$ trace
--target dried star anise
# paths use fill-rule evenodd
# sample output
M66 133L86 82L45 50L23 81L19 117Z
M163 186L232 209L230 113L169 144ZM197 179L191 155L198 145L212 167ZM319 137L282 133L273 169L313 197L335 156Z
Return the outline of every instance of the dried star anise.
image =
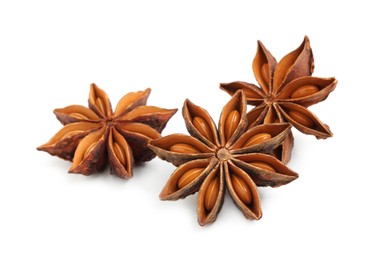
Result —
M178 167L172 174L160 195L161 200L177 200L199 191L197 202L198 221L201 226L215 221L216 217L222 206L226 189L236 205L248 219L261 219L261 213L259 196L256 186L269 186L276 187L289 183L299 176L274 157L264 153L269 153L280 144L289 133L291 126L287 123L260 125L253 127L247 131L248 121L246 114L246 99L242 91L238 91L224 107L220 117L218 129L207 111L187 100L185 102L183 108L183 116L188 130L191 136L180 134L174 134L150 141L149 146L155 152L157 156L172 163Z
M102 170L106 163L107 157L111 168L111 173L123 178L132 178L132 169L134 161L141 162L150 160L156 156L147 146L148 141L161 137L160 133L164 128L170 118L176 113L177 109L163 109L158 107L146 105L151 89L126 94L118 103L113 113L110 101L106 93L95 85L91 84L89 99L89 108L79 105L73 105L60 109L55 109L54 112L58 119L64 126L61 130L56 133L47 143L37 148L41 151L45 151L53 155L74 162L68 172L88 175Z
M221 84L221 88L231 95L241 89L246 95L248 104L255 106L247 115L250 126L261 124L280 122L289 122L300 131L306 134L315 135L317 139L331 137L332 134L328 126L324 124L311 112L307 108L310 106L326 99L330 92L334 90L337 83L336 78L320 78L311 76L314 69L313 55L307 35L302 44L295 50L286 55L278 64L276 60L260 41L258 41L258 49L252 65L255 77L260 87L253 84L242 82L234 82L226 84ZM286 163L290 160L293 143L293 137L291 131L289 135L285 140L282 146L275 150L275 155Z

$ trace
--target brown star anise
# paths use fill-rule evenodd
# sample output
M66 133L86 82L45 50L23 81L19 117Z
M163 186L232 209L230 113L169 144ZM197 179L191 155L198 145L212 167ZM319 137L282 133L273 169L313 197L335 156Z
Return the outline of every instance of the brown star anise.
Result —
M45 151L53 155L73 162L69 172L89 175L103 169L108 157L111 168L111 173L123 178L132 178L132 169L134 161L142 162L151 160L156 155L146 146L149 141L161 137L160 133L164 128L170 118L176 113L177 109L163 109L158 107L146 105L151 89L126 94L118 103L113 113L110 101L106 93L95 85L91 84L89 99L89 108L79 105L73 105L60 109L55 109L54 112L58 119L64 126L61 130L56 133L47 143L37 148L41 151Z
M306 134L316 135L317 139L331 137L332 134L328 126L324 124L311 112L307 108L312 105L322 101L326 99L330 92L334 90L337 83L336 78L320 78L311 76L314 69L313 55L307 35L302 44L295 50L286 55L278 64L276 60L260 41L258 41L258 49L252 65L255 77L260 87L249 83L241 82L234 82L226 84L221 84L221 88L231 95L241 89L246 95L248 104L255 106L247 115L250 126L266 123L283 122L289 122L300 131ZM286 163L289 161L293 144L293 139L291 131L290 134L276 151L276 156Z
M291 126L287 123L260 125L253 127L247 131L248 122L246 114L246 99L242 91L238 91L224 107L220 117L218 129L207 111L187 100L185 102L183 108L183 116L188 130L191 136L180 134L174 134L150 141L149 145L158 157L179 166L172 174L160 195L161 200L177 200L199 191L197 202L198 221L201 226L215 221L216 217L222 206L226 189L228 190L235 204L248 219L261 219L260 201L256 186L269 186L276 187L289 183L299 176L274 157L264 153L269 153L280 144L289 133Z

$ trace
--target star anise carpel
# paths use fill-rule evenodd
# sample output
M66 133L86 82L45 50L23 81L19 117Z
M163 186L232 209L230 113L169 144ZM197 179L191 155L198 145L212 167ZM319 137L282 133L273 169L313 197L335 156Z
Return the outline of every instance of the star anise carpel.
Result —
M102 170L108 159L111 169L111 173L123 178L130 178L133 174L133 162L142 162L152 160L156 156L147 146L149 141L161 137L160 133L164 128L170 118L176 113L177 109L166 109L146 105L151 89L135 92L131 92L122 97L113 112L109 96L94 84L91 84L88 103L89 107L78 105L73 105L54 110L55 115L64 126L45 144L36 149L45 151L53 155L74 162L68 172L88 175Z
M326 99L330 93L335 89L337 82L336 78L322 78L311 76L314 69L314 60L309 40L306 36L302 44L295 50L291 52L281 59L279 63L265 47L261 41L258 41L258 49L252 65L254 75L260 86L240 81L233 82L220 85L221 89L232 95L241 89L246 95L248 104L255 106L247 115L250 127L259 124L263 124L281 122L289 122L297 129L303 133L316 136L319 139L324 139L332 136L332 133L327 125L322 122L307 108ZM277 151L277 156L284 162L288 162L290 158L293 144L293 138L291 132L282 145Z
M172 163L178 167L172 174L160 194L161 200L176 200L198 192L197 207L198 221L201 226L215 221L222 206L226 191L228 191L234 203L248 219L260 219L262 215L259 196L256 186L268 186L277 187L288 183L296 179L298 175L269 153L275 148L279 146L289 133L291 126L287 123L279 123L253 126L247 131L248 123L246 112L246 98L242 91L237 91L223 109L217 127L207 111L188 100L184 102L182 113L190 136L183 134L174 134L150 141L149 146L160 158Z

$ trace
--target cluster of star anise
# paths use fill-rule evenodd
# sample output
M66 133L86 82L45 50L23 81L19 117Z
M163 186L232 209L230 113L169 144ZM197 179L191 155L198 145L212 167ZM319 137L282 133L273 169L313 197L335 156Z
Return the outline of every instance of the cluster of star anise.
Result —
M221 85L221 89L233 96L222 110L217 126L206 110L196 105L187 99L184 103L182 113L189 135L175 134L161 137L160 132L177 109L164 109L145 105L151 89L127 94L119 102L114 112L105 92L92 83L89 98L89 108L77 105L54 110L55 114L64 127L47 143L37 149L73 162L69 172L88 175L97 171L101 171L108 160L113 174L126 178L132 177L133 162L149 161L156 156L177 166L160 194L161 200L176 200L198 192L197 207L198 221L201 226L215 221L222 205L227 190L235 204L248 219L260 219L262 215L257 187L276 187L287 184L299 176L285 165L290 159L293 145L292 126L304 133L323 138L332 136L330 129L308 110L309 106L324 100L335 87L337 82L335 78L320 78L311 76L314 68L313 57L308 38L306 36L301 46L288 54L278 63L260 41L253 63L253 72L260 86L238 81ZM247 113L247 104L255 107Z
M253 62L253 71L260 87L240 81L220 85L222 89L233 96L223 109L217 127L207 111L187 100L183 105L183 116L190 135L175 134L151 141L149 146L161 159L169 161L178 167L172 174L160 195L161 200L178 200L198 191L197 210L199 224L203 225L214 222L222 206L226 190L230 195L232 200L248 219L260 219L261 215L259 195L255 186L269 186L276 187L289 183L297 178L298 174L289 169L285 164L289 161L293 145L292 126L304 133L314 135L318 138L326 138L332 136L328 126L324 124L312 113L307 109L309 106L324 100L335 87L337 82L334 78L319 78L311 76L314 68L313 57L308 38L306 36L300 47L288 54L278 63L259 40L258 49ZM246 104L255 106L250 112L246 111Z

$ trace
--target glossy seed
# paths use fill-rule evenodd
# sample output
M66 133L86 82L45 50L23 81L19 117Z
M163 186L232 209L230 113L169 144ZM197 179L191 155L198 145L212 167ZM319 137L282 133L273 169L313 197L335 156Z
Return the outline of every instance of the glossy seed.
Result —
M196 154L201 152L196 148L193 146L189 144L183 143L178 143L176 144L175 144L170 147L170 151L178 153L191 154Z
M83 132L85 131L79 130L73 130L75 131L71 131L62 136L63 137L60 139L64 139L76 134L78 134Z
M247 140L243 146L243 147L247 147L259 144L266 141L270 140L272 136L270 134L266 133L261 133L254 135Z
M316 85L305 85L298 88L292 93L290 97L293 98L300 98L305 97L316 93L320 90L319 89Z
M252 200L252 194L250 189L247 183L241 178L240 177L233 174L231 176L232 185L234 189L234 190L241 201L246 205L247 205L251 204Z
M86 158L96 146L98 142L96 142L98 141L94 142L85 150L83 158Z
M212 134L212 132L209 126L205 120L203 118L199 117L194 117L193 122L193 124L198 131L209 140L212 141L213 141Z
M227 142L231 137L235 131L239 123L240 119L240 113L236 110L234 110L230 112L226 118L225 123L225 136Z
M297 111L290 111L289 114L290 117L298 123L306 127L311 128L314 126L314 122L308 117L302 113L301 113Z
M96 105L100 111L101 111L103 115L107 115L104 104L101 98L97 97L95 102L96 104Z
M215 204L219 190L220 187L219 178L215 177L210 183L205 193L204 203L205 208L207 211L211 211L213 208Z
M271 172L276 172L276 170L270 165L266 163L262 162L252 162L248 163L251 164L251 165L264 170Z
M114 142L113 145L113 149L116 156L120 162L125 168L126 166L126 160L127 162L124 150L122 146L116 142Z
M264 80L265 84L269 85L268 84L269 80L269 67L268 63L266 63L262 65L261 70L262 79Z
M186 186L190 183L195 179L203 172L204 168L193 168L184 173L180 178L178 182L178 188L180 189Z
M84 115L83 114L74 112L75 113L69 113L68 115L74 118L80 119L82 120L87 119L85 120L89 119Z

